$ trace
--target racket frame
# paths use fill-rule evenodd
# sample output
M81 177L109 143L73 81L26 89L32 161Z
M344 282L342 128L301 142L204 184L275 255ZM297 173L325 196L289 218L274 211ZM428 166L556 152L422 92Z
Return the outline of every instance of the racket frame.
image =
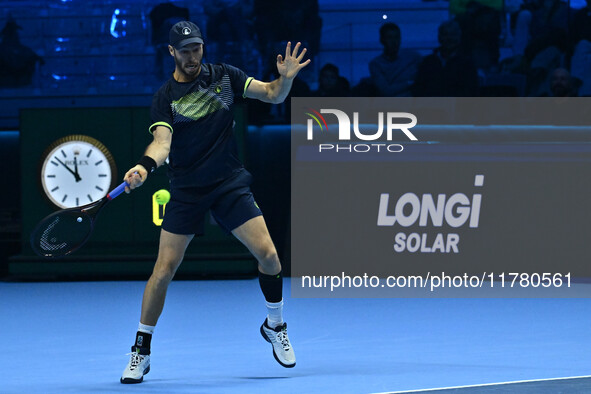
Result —
M30 238L30 244L32 249L38 256L52 259L63 257L71 254L81 248L91 237L96 221L98 215L107 204L122 193L129 185L127 182L123 182L104 197L97 201L82 206L64 209L50 214L40 221L31 233ZM90 222L90 226L87 235L77 244L64 252L54 253L47 253L47 251L42 251L37 242L39 232L44 231L48 226L48 222L52 221L54 217L62 215L66 212L76 212L89 218Z

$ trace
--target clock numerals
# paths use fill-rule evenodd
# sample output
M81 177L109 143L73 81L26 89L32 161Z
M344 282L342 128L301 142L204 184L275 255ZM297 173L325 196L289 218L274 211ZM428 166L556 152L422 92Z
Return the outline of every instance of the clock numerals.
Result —
M89 158L93 151L92 149L90 150L89 150L86 156L88 158Z
M87 197L90 202L94 201L93 200L90 194L88 194Z
M100 186L95 186L96 189L102 192L105 190L99 187Z
M99 161L95 163L95 167L96 166L100 165L103 161L104 160L99 160Z
M67 194L65 195L64 196L61 202L64 203L66 200L68 196Z

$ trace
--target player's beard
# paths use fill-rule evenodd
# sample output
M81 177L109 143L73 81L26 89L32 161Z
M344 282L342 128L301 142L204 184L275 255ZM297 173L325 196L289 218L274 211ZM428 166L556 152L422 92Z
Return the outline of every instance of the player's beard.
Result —
M183 75L184 79L191 80L195 79L198 75L200 71L201 65L201 61L191 62L184 62L180 60L175 57L175 64L177 71Z

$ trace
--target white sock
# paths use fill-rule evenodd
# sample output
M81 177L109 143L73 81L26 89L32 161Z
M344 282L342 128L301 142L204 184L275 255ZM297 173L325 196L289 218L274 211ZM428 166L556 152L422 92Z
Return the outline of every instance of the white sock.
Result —
M267 319L267 323L269 327L274 328L284 323L282 314L283 308L283 299L279 302L275 303L266 302L268 312Z
M141 332L149 334L153 334L155 327L156 326L153 326L145 325L140 322L138 327L138 331Z

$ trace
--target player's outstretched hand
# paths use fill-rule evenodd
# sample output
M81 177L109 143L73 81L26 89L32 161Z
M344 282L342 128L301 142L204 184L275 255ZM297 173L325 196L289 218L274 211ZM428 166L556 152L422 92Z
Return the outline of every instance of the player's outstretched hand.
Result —
M298 54L301 44L300 42L297 43L292 52L291 49L291 42L288 42L286 48L285 57L284 59L280 53L277 57L277 68L280 75L287 79L292 79L296 77L300 70L308 65L311 61L311 58L302 63L302 61L307 51L306 47Z
M140 186L144 183L147 178L148 174L147 170L141 165L138 164L130 169L124 176L124 181L128 183L130 186L125 188L125 192L128 193L132 190Z

